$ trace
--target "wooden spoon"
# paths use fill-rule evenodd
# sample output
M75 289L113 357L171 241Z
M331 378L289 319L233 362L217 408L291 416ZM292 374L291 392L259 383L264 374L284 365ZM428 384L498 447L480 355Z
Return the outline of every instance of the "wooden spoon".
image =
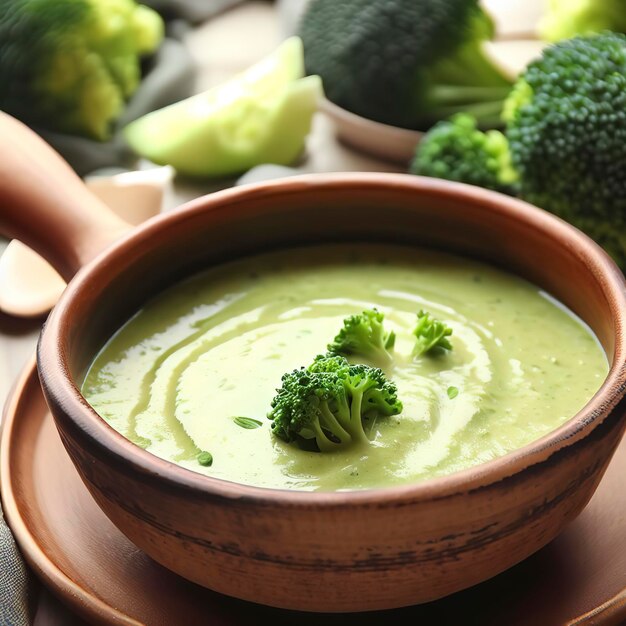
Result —
M14 316L26 318L40 317L48 313L55 304L65 288L66 283L50 264L30 248L14 238L9 244L0 258L0 310ZM94 177L85 181L90 191L125 221L131 224L136 225L157 214L161 211L165 186L169 184L173 173L170 167L163 167L147 170L128 172L106 177Z

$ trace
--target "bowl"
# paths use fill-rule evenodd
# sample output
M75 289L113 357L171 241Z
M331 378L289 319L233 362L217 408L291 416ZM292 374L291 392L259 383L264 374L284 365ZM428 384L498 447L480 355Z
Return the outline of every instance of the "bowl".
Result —
M0 115L3 142L0 148L0 224L49 259L67 280L77 271L48 319L39 342L38 365L42 387L65 448L94 499L115 525L152 558L185 578L224 594L276 607L312 611L360 611L392 608L430 601L471 586L505 570L545 545L579 514L595 490L626 427L626 288L624 277L607 255L586 236L557 218L518 200L470 186L399 174L338 174L295 177L236 188L205 196L132 229L108 213L55 158L22 128L4 123ZM97 350L148 298L189 274L228 259L297 244L366 240L431 247L490 262L535 282L573 310L595 330L612 367L598 392L576 415L552 433L499 459L444 477L404 486L351 492L313 493L253 487L196 474L152 455L131 443L100 418L80 394L79 383Z
M409 165L415 153L416 148L424 133L420 131L403 128L382 123L365 118L340 107L324 97L320 104L320 110L332 121L337 138L345 144L361 152L380 159L402 165L404 170L408 170Z

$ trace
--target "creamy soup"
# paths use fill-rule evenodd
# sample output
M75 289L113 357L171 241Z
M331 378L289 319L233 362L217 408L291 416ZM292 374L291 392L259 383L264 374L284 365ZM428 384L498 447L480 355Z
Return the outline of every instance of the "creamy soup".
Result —
M311 490L348 490L409 483L447 474L499 457L552 431L574 415L597 390L608 372L607 360L595 337L571 312L532 284L487 265L445 254L407 248L361 244L302 248L270 253L218 266L167 290L145 305L104 347L91 366L82 389L90 404L112 427L149 452L197 472L232 481L266 487ZM273 436L267 414L283 373L310 363L336 335L347 316L374 307L385 314L385 328L396 332L393 364L385 372L396 384L404 409L400 415L379 419L370 434L371 442L330 453L304 451ZM422 308L452 327L452 351L414 358L416 313ZM203 451L212 454L212 464L206 467L197 460Z

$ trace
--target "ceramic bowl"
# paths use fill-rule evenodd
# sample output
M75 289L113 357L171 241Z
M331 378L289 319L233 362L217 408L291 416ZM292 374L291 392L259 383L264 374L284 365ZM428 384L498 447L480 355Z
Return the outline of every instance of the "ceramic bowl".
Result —
M365 118L340 107L324 97L320 104L320 109L332 121L337 138L342 142L358 151L380 159L402 165L407 170L414 155L418 144L424 133L420 131L402 128L378 122Z
M626 337L625 333L626 285L615 264L587 237L553 216L509 197L462 185L405 175L367 173L303 176L240 187L206 196L132 229L107 213L61 165L51 152L36 148L23 129L2 128L3 137L16 137L8 154L0 154L1 227L22 234L24 241L49 259L70 283L48 320L39 343L38 360L40 380L65 448L94 499L115 525L152 558L189 580L219 592L258 603L307 611L359 611L390 608L431 601L473 585L514 565L547 543L582 510L595 490L626 427ZM314 242L360 240L428 246L492 263L535 282L572 309L595 330L612 366L600 390L578 414L552 433L501 458L449 476L400 487L337 493L314 493L259 488L206 477L152 456L117 433L91 409L78 390L87 367L103 343L150 297L185 276L228 259L270 249ZM47 186L31 183L47 176ZM90 204L89 219L84 218L85 203Z

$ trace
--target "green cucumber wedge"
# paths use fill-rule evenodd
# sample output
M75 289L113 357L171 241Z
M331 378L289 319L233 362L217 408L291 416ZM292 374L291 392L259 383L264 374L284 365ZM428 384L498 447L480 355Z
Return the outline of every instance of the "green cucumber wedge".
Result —
M322 85L319 76L304 77L302 42L297 36L286 41L270 55L224 84L144 116L129 124L124 130L125 139L137 154L161 165L171 165L181 174L198 177L218 177L238 174L262 163L289 165L302 153L322 91Z

